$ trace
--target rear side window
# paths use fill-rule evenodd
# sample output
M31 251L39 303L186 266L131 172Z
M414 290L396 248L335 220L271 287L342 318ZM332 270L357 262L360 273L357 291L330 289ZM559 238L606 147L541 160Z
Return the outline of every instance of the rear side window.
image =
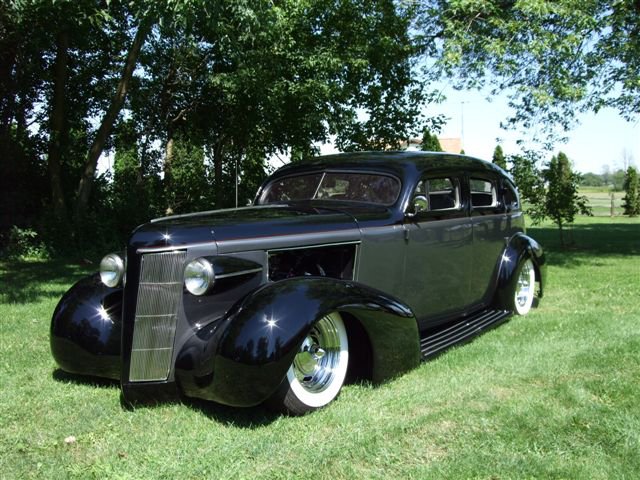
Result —
M516 210L520 207L517 193L512 185L511 186L508 182L504 182L503 194L504 196L504 204L512 210Z
M438 178L430 178L421 180L416 189L415 195L424 195L427 199L427 211L433 211L454 210L460 208L460 192L458 184L455 180L449 177L440 177Z
M498 199L494 182L484 179L472 178L470 179L471 201L473 207L495 207L498 203Z

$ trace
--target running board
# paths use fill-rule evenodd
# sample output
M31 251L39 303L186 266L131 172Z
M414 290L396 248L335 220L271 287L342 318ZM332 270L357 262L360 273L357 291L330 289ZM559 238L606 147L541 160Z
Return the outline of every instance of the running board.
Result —
M434 356L446 349L465 340L470 339L483 331L488 329L502 322L511 315L510 311L487 309L479 312L471 316L447 324L442 327L429 329L421 333L421 353L423 360Z

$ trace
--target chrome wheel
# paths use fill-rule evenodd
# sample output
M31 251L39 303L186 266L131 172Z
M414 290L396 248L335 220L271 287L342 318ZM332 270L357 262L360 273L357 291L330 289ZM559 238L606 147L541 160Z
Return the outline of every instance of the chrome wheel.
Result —
M320 319L311 329L303 341L287 373L287 380L292 393L304 409L308 410L326 405L337 396L344 382L348 364L348 344L346 328L340 314L334 312Z
M535 293L535 270L531 259L526 258L522 263L518 274L514 297L514 310L519 315L524 315L528 313L532 306Z

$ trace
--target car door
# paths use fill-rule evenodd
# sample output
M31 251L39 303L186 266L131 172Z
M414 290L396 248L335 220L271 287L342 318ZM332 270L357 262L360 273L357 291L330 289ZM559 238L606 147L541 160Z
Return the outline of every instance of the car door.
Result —
M465 199L462 189L464 178L455 175L442 173L423 176L415 187L404 226L405 230L405 263L403 283L404 298L414 311L422 328L463 309L468 305L473 241L471 224Z
M473 254L470 290L470 296L473 303L487 303L493 291L494 280L497 272L498 263L505 245L505 237L509 237L511 228L509 219L499 187L499 178L489 173L469 174L468 181L471 203L470 208L473 233Z

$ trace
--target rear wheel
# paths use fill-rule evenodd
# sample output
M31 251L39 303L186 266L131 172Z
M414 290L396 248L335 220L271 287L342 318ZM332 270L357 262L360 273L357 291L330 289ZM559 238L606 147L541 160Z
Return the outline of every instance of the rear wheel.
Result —
M529 258L525 258L521 262L518 268L517 279L512 300L514 312L519 315L526 315L531 309L535 294L535 269L532 260Z
M347 332L340 313L334 312L320 319L311 329L303 341L279 389L270 400L270 405L294 415L301 415L327 405L338 395L345 380L349 358Z

